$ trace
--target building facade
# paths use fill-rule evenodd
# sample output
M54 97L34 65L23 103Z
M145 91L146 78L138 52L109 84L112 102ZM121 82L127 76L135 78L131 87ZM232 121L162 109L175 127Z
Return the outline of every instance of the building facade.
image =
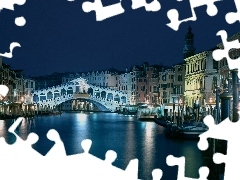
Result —
M32 79L24 79L24 88L25 92L24 90L25 99L25 103L27 104L32 103L31 100L32 102L31 97L31 93L35 91L35 81Z
M211 51L206 51L202 52L195 55L185 59L186 64L185 83L185 89L184 93L185 99L185 104L188 106L193 107L194 103L198 102L200 105L204 106L208 104L214 103L216 99L215 93L216 85L220 86L220 81L217 80L220 78L218 71L218 62L213 59Z

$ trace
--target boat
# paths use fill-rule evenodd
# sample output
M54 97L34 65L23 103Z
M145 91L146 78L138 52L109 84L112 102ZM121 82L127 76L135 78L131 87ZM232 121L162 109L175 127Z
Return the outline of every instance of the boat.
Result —
M118 111L119 114L128 115L137 115L138 109L138 105L123 105L125 106L120 106L119 110Z
M137 113L137 118L142 121L153 121L156 115L157 118L163 117L163 108L164 110L163 106L155 104L152 105L148 104L143 104L139 105Z
M193 125L189 125L180 127L180 129L183 133L183 138L192 139L198 139L200 134L201 134L207 131L208 129L208 127L202 122L197 123L199 124Z
M169 121L167 121L163 119L159 119L155 117L154 120L155 123L165 128L165 136L171 138L175 138L194 139L199 139L199 135L208 130L207 126L202 122L198 122L184 123L181 126Z

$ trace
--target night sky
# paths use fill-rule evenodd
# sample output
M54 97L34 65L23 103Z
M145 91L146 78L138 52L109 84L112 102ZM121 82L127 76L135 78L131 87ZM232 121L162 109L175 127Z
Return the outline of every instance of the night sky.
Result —
M85 13L82 8L83 0L76 0L72 2L65 0L26 0L25 4L21 6L15 5L15 11L3 9L0 13L0 53L9 52L9 46L11 42L18 42L22 45L13 50L13 59L3 58L4 62L11 65L12 69L23 69L25 74L33 76L51 74L54 72L83 72L97 70L104 70L112 67L120 70L124 70L136 64L140 65L142 62L147 61L151 65L155 64L172 65L183 61L183 56L182 52L184 45L184 38L190 24L195 37L195 44L196 52L200 52L205 50L209 50L221 42L221 38L215 34L220 30L224 29L230 36L240 31L239 22L229 25L225 20L225 15L229 12L235 12L236 8L233 0L224 0L216 3L218 10L218 14L213 17L208 16L206 12L206 5L195 9L197 16L197 21L186 22L181 24L178 31L174 31L165 24L170 22L167 16L167 11L173 8L178 9L181 20L191 16L191 11L189 1L178 2L175 0L160 0L161 6L161 10L157 12L147 12L144 7L136 10L131 9L131 0L122 0L122 5L125 10L123 14L109 18L103 21L96 22L95 12ZM24 16L26 20L26 25L22 27L15 26L15 17ZM118 3L118 0L102 0L104 5L108 5Z

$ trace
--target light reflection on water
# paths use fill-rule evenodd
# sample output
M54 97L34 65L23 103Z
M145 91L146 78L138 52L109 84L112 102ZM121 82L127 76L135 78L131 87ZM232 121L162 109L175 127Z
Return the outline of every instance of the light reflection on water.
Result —
M53 142L49 141L46 137L48 130L55 129L59 132L60 136L64 143L68 155L82 153L81 141L85 139L92 139L92 146L90 149L90 153L99 158L105 159L105 154L109 149L116 151L117 155L117 160L112 164L122 169L125 169L130 161L131 160L137 158L139 161L139 170L138 174L140 179L152 180L151 174L153 169L159 168L163 170L163 175L162 180L169 179L173 180L177 179L177 167L169 167L166 163L166 157L171 154L177 157L186 156L186 177L199 178L198 170L201 165L202 159L201 154L197 147L197 141L177 141L166 139L163 133L163 128L157 125L153 122L142 122L137 120L136 117L122 115L114 113L63 113L62 115L37 117L32 120L24 120L16 131L16 132L22 139L26 139L28 134L31 132L36 132L39 136L39 141L33 147L45 156L49 149L53 146ZM14 137L7 130L11 123L6 121L0 121L0 136L6 137L9 142L13 141Z

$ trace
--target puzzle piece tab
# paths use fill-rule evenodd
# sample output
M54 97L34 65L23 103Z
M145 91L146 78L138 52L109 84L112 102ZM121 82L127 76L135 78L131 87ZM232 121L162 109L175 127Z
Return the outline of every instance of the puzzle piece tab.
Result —
M124 13L124 9L122 8L121 4L121 0L120 1L120 2L112 5L106 6L104 7L101 0L96 0L93 2L88 2L88 1L83 3L82 6L83 11L89 13L87 12L94 11L95 11L96 15L96 20L98 21L102 21L108 18Z
M145 7L145 10L148 11L155 11L155 12L160 10L161 8L161 4L157 1L159 0L154 0L150 3L147 3L146 0L132 0L132 9L139 9L137 8Z
M237 21L239 21L240 23L240 1L238 0L234 0L237 11L238 12L231 12L227 13L225 17L226 21L228 24L232 24L236 22Z
M12 42L10 45L10 52L6 52L2 54L1 52L0 55L0 56L8 58L12 58L13 57L12 53L14 48L17 47L21 47L21 45L17 42Z
M227 32L224 30L219 30L216 35L221 37L223 43L224 49L218 49L214 50L212 54L214 59L214 60L219 61L223 59L224 58L226 58L228 63L228 66L230 70L236 69L236 68L240 70L240 57L238 59L234 59L234 60L229 57L229 51L232 49L238 49L240 48L240 44L238 39L236 40L231 41L227 41ZM240 71L238 73L238 77L240 77Z
M9 88L5 85L0 85L0 101L1 101L5 98L9 91Z
M194 178L185 177L185 157L180 157L178 158L171 155L169 155L168 157L167 155L166 162L168 166L174 166L176 165L180 168L178 168L178 173L177 180L197 180ZM209 168L204 166L199 169L199 173L200 177L197 179L200 180L207 180L207 178L209 174Z
M201 6L205 5L207 6L207 10L206 11L209 16L215 16L218 12L218 10L215 4L214 3L223 0L189 0L190 2L191 9L192 15L193 16L186 19L180 20L179 19L179 14L177 10L176 9L172 9L167 12L167 15L170 21L171 22L166 25L168 26L174 30L177 31L179 27L179 25L183 22L192 21L196 21L197 19L197 15L196 17L195 11L194 9Z
M229 118L226 119L217 125L213 123L213 117L209 116L208 116L204 118L204 124L205 122L208 127L209 125L209 130L203 133L199 136L200 138L199 143L198 141L198 146L200 150L206 150L208 147L207 138L211 138L225 140L227 141L227 153L228 154L224 155L220 153L215 153L213 157L213 160L215 164L225 163L225 165L224 180L238 179L240 178L238 165L237 167L235 162L240 162L240 154L239 156L240 149L239 142L240 130L239 132L240 126L240 121L234 122L234 123L229 120Z

